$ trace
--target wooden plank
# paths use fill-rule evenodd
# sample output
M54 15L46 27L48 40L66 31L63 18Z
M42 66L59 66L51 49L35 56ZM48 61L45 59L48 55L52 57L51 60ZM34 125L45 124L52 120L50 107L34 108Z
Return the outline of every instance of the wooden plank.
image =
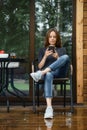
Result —
M86 104L87 106L87 95L86 97L87 94L85 94L84 97L84 104Z
M86 16L87 18L87 12L85 10L83 14L85 18Z
M83 3L85 1L83 0L79 0L79 2Z
M83 95L84 99L84 103L87 103L87 78L85 79L84 77L83 84L84 84Z
M84 41L83 42L83 49L87 49L87 40L86 40ZM84 53L86 53L85 51Z
M85 79L83 81L84 85L84 89L85 88L87 88L87 84L87 79ZM86 93L87 91L87 89L86 89Z
M84 94L84 102L86 102L87 104L87 95L86 97L87 94Z
M77 50L76 54L77 58L76 56L77 64L77 72L76 76L77 80L77 103L83 103L83 3L81 1L77 0L77 1L76 5L77 3L77 8L76 13L77 11L76 18L76 24L77 28L76 33L76 50Z
M83 71L87 71L87 64L84 64L83 69Z
M86 84L87 86L87 79L85 79L83 80L84 84Z
M84 91L82 92L85 94L82 94L86 96L87 99L87 90L86 92L87 88L87 87L84 87Z
M83 64L87 64L87 55L84 55L83 58Z
M85 26L83 26L83 33L87 33L87 22Z
M84 4L84 6L83 10L86 11L87 11L87 4Z
M83 49L84 47L83 52L83 84L84 88L83 89L84 103L87 103L87 0L86 0L84 4L84 21L83 34L83 40L84 38L83 43Z
M84 25L87 25L87 17L85 17L84 20ZM86 12L87 14L87 11Z
M87 26L87 17L84 17L84 26Z
M87 2L87 0L83 0L84 4L86 4Z
M87 33L83 35L84 40L87 40Z
M83 55L86 55L87 57L87 49L83 49Z
M83 78L87 79L87 71L83 71Z

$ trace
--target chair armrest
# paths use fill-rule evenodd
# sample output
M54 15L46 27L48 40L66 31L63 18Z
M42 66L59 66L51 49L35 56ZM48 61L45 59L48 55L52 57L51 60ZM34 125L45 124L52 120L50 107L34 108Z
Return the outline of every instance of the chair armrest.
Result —
M38 59L34 59L32 62L32 72L38 71L37 70L38 66L37 68L38 64Z

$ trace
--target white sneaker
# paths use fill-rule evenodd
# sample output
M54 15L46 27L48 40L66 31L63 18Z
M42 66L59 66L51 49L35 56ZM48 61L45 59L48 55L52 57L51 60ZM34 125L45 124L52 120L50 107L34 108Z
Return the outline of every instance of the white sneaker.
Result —
M41 79L42 75L42 73L39 69L39 71L31 73L30 74L33 79L37 82Z
M52 107L47 107L47 109L45 111L44 117L45 119L48 118L52 119L53 117L53 111Z

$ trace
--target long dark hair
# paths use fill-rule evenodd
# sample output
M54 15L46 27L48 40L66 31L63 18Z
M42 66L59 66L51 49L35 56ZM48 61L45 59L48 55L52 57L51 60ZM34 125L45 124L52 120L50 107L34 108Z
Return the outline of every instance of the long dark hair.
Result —
M56 38L57 38L55 46L59 48L63 45L61 45L61 40L59 32L54 28L52 28L48 30L46 34L44 46L45 44L45 47L48 47L49 45L49 37L51 32L54 31L56 34Z

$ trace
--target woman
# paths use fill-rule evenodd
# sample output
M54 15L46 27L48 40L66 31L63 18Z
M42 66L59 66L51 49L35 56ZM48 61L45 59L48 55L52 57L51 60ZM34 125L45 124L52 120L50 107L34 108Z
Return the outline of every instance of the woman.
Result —
M47 107L45 111L44 118L53 118L53 114L52 101L52 88L53 78L64 77L66 76L68 70L69 64L70 62L69 57L70 56L66 55L66 51L65 48L61 47L61 41L60 36L56 29L52 28L53 29L49 29L46 35L44 47L41 49L40 50L38 56L38 66L39 70L36 72L30 74L33 79L37 82L42 78L44 78L44 94L46 99Z

